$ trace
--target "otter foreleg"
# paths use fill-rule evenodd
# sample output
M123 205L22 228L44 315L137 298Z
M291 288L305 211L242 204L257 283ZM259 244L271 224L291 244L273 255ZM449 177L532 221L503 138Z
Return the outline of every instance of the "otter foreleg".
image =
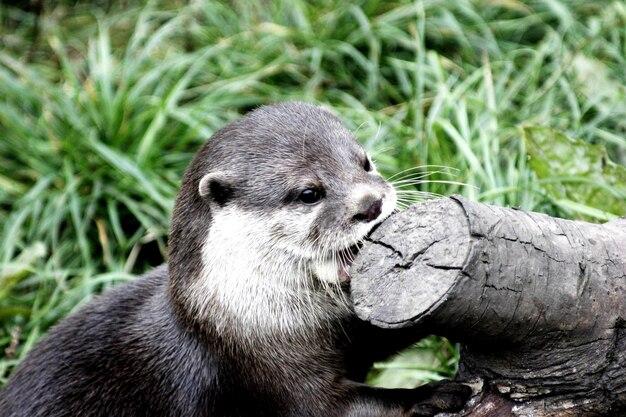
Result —
M444 412L456 412L461 410L471 394L471 388L463 384L450 381L442 381L411 389L389 389L372 387L362 384L355 384L351 386L350 404L342 417L421 417L432 416Z

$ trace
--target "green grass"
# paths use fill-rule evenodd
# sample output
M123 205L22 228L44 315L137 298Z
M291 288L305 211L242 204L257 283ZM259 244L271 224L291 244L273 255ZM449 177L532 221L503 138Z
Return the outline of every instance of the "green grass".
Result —
M192 2L127 2L127 8L117 9L117 2L101 2L101 8L50 1L40 16L1 4L0 8L0 350L0 386L30 346L54 323L103 290L164 261L169 216L181 175L194 152L215 130L257 105L296 98L332 107L375 155L379 169L388 177L410 167L433 165L453 168L427 178L435 181L419 185L419 191L442 194L459 193L476 200L574 218L599 212L591 200L567 206L540 184L528 163L522 131L523 126L549 126L584 141L605 146L615 163L626 164L626 4L618 1L414 1L326 1L282 0L276 2L199 0ZM439 340L420 344L430 371L415 378L425 380L454 372L456 352ZM621 189L608 191L622 197Z

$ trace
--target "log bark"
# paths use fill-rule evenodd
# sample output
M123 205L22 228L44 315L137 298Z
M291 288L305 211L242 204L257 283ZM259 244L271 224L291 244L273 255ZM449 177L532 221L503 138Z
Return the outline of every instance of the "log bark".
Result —
M363 319L384 328L414 327L418 333L428 332L444 336L463 344L458 379L474 383L476 395L467 410L457 416L626 416L626 219L597 224L553 218L546 215L486 205L452 197L419 204L389 218L371 235L352 266L352 293L357 313Z

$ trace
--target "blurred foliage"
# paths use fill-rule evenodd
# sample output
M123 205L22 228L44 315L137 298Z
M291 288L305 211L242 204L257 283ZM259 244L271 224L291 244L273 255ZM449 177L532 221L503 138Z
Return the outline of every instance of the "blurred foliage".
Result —
M561 132L545 127L524 127L524 135L529 156L529 165L539 180L542 187L554 202L573 216L609 220L626 215L626 167L614 163L608 159L605 147L571 139Z

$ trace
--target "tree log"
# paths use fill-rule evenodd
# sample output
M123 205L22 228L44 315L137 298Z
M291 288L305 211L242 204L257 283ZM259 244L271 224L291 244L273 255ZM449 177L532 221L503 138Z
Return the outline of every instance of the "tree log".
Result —
M419 204L391 217L371 234L352 267L352 293L357 313L363 319L384 328L414 327L416 331L438 334L462 343L462 350L458 379L473 382L476 394L467 409L456 416L626 416L626 218L600 224L564 220L541 214L480 204L456 196Z

